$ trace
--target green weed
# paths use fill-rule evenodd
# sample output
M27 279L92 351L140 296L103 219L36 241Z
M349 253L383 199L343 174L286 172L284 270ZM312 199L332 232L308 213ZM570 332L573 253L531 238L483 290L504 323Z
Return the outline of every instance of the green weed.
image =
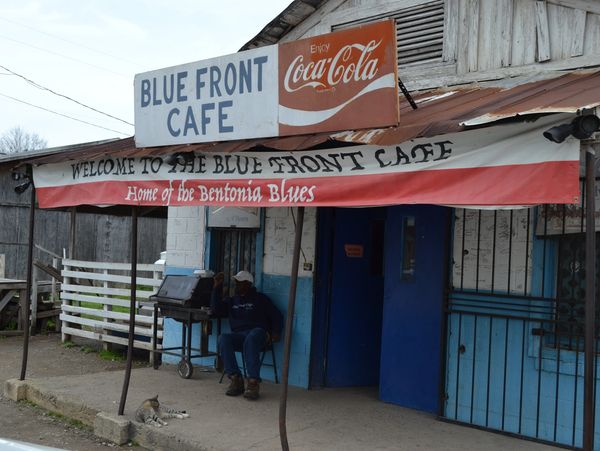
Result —
M126 358L122 353L109 350L102 350L99 352L99 356L101 359L109 361L122 362L126 360Z
M20 400L19 403L27 406L39 412L44 412L48 416L52 418L56 419L63 423L79 429L88 431L92 431L91 427L78 420L67 417L59 413L47 410L40 406L30 401L26 400Z

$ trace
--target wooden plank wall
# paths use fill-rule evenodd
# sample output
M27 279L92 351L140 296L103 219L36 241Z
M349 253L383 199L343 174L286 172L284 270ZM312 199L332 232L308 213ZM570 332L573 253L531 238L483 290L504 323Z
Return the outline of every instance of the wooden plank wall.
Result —
M427 64L399 66L399 75L410 90L414 90L468 83L476 81L500 79L520 75L527 75L546 70L561 70L584 67L595 67L600 65L600 53L597 46L600 41L600 0L445 0L446 19L444 51L443 61ZM377 2L369 2L358 0L330 0L283 39L287 41L327 32L337 25L367 18L391 15L403 9L417 7L429 0L381 0Z
M452 283L455 290L480 290L499 293L529 294L531 287L534 211L528 215L528 209L491 211L456 209L454 213L453 266Z
M447 0L452 3L456 1L460 2L461 25L458 30L459 51L457 55L457 74L472 72L484 72L505 67L516 67L549 61L558 62L581 56L591 56L599 53L588 42L599 42L600 25L598 12L593 2L560 0Z
M29 211L29 191L20 196L12 190L16 183L10 177L10 173L3 171L0 175L0 237L0 254L4 256L6 278L25 279L26 269ZM130 218L82 213L77 215L77 244L75 256L83 260L113 262L128 261L130 252L129 242L130 230ZM36 210L35 243L61 256L63 248L68 249L70 224L70 213L60 211ZM152 263L158 259L160 252L166 249L166 240L167 222L166 218L150 218L140 217L139 222L139 246L138 253L140 263ZM51 264L48 256L35 250L34 257Z

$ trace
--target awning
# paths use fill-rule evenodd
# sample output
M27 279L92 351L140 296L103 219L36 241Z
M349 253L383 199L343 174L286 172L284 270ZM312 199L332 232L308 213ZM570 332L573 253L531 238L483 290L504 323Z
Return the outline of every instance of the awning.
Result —
M170 161L161 157L107 157L91 160L48 164L34 168L34 178L40 207L49 208L86 204L116 204L154 206L176 205L267 206L369 206L400 204L504 205L530 205L542 203L574 203L579 201L579 142L574 137L560 144L548 142L541 133L549 127L557 124L557 117L540 118L534 122L510 124L429 138L421 138L389 147L368 145L319 150L284 152L191 153L185 162Z
M578 71L548 79L530 81L508 79L491 86L472 85L425 92L414 95L419 108L413 111L406 102L401 101L401 125L397 127L263 139L135 149L132 138L77 148L29 160L37 165L34 176L42 207L89 204L187 205L183 198L166 194L165 190L192 186L197 197L191 204L218 205L382 205L401 203L422 203L464 205L527 205L542 203L572 203L578 201L578 140L568 140L560 146L545 140L541 133L557 121L568 122L570 117L551 113L574 113L600 105L600 71ZM170 167L165 175L163 166L155 172L138 168L152 160L158 165L163 156L177 152L189 153L192 160L204 159L211 164L212 174L198 172L190 174L180 167ZM218 173L218 161L227 154L230 161L260 161L261 172L252 174ZM134 167L127 173L92 175L94 164L126 158ZM452 156L436 159L430 155L419 157L419 152L445 152L434 143L444 140L452 142ZM311 164L310 158L334 158L333 173ZM293 165L296 158L305 166L278 170L270 156ZM261 186L262 191L259 201L257 192L250 202L244 192ZM377 158L395 153L400 156L397 164ZM277 197L291 185L297 195ZM520 182L507 192L503 186L513 179ZM80 177L76 168L86 169L92 172L86 177ZM354 151L362 154L358 164L349 155ZM511 125L505 120L522 116ZM402 154L407 154L408 161L405 165ZM523 124L522 119L538 121ZM331 152L339 154L335 157L326 157Z

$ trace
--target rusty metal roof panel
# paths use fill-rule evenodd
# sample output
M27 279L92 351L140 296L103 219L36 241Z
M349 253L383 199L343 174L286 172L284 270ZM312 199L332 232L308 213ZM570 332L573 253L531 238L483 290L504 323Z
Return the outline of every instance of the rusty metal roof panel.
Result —
M414 98L419 108L414 111L402 97L400 103L401 125L380 130L375 133L371 130L363 130L333 134L334 139L371 144L387 145L421 137L429 137L441 134L463 131L468 127L488 124L504 119L535 114L565 113L574 113L600 105L600 70L591 71L574 71L565 75L558 74L553 78L529 82L506 88L495 86L470 85L429 91L417 94Z
M485 124L507 118L532 114L557 113L576 113L583 110L593 108L600 105L600 71L582 71L568 74L557 78L524 84L511 89L509 93L502 91L498 94L502 97L497 105L478 115L462 122L463 125L470 126Z
M404 98L400 99L401 122L399 126L384 128L322 133L294 136L141 148L136 148L133 137L114 141L68 146L42 155L34 154L11 158L11 162L54 163L69 160L93 159L108 156L153 156L166 155L178 152L235 152L268 149L272 151L289 151L310 149L330 142L332 146L344 144L364 144L391 145L418 138L459 132L473 126L482 126L502 119L539 113L575 113L584 109L600 105L600 70L592 71L574 71L554 78L526 82L522 84L512 81L513 87L507 87L478 84L415 93L414 98L419 108L414 111Z

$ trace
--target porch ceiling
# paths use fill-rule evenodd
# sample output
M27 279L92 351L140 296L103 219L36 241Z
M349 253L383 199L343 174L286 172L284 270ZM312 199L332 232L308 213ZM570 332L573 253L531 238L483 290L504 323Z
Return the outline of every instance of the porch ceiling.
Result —
M458 132L478 126L485 126L504 119L554 113L574 113L600 105L600 70L581 70L558 75L553 78L534 81L510 79L510 86L473 84L421 92L413 95L419 109L413 110L404 98L400 97L400 125L394 127L313 134L275 138L267 138L170 146L136 148L133 137L106 142L83 144L54 149L47 149L44 153L12 155L0 158L0 164L20 164L24 162L38 164L61 162L67 160L88 160L109 156L148 156L163 155L180 152L236 152L261 149L288 151L303 150L329 145L333 147L356 144L391 145L418 138Z

